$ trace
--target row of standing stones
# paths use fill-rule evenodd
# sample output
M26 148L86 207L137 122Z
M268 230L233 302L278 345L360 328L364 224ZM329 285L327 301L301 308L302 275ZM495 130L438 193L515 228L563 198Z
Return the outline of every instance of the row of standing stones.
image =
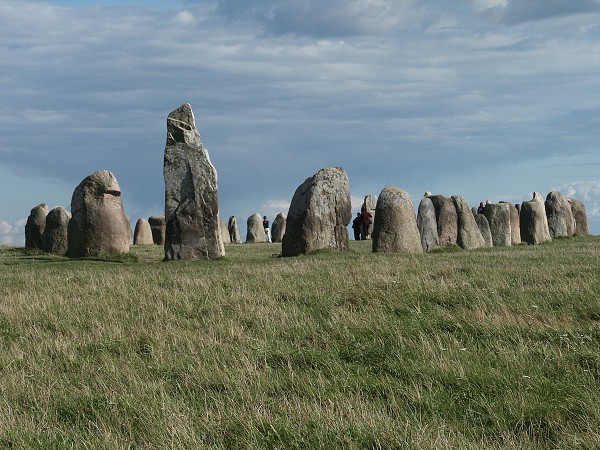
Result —
M590 235L584 204L578 200L565 198L560 192L550 192L545 200L536 192L531 200L516 206L505 202L487 205L481 215L460 196L426 195L421 201L416 216L413 203L408 193L396 187L388 186L379 194L366 196L362 207L372 212L372 251L377 252L423 253L441 247L456 245L468 249L525 243L539 244L560 236ZM197 131L191 105L185 104L169 114L167 121L167 138L164 156L165 216L137 220L134 235L134 244L164 244L165 260L188 259L215 259L225 255L224 243L241 243L239 228L235 215L226 223L219 219L216 171ZM83 257L106 253L128 252L131 238L131 227L122 205L121 190L112 172L103 170L86 177L74 190L71 203L71 214L60 206L49 212L46 203L32 209L25 228L26 246L73 257ZM351 219L351 205L348 175L341 167L322 169L299 186L294 193L287 217L280 213L272 224L272 241L282 243L282 256L294 256L322 249L347 250L349 246L347 227ZM246 242L266 242L261 215L255 214L247 220L248 231Z

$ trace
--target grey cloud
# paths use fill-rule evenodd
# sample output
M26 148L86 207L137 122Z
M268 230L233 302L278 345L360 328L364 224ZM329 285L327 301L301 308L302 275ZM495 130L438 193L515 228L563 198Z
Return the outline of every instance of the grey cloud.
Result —
M579 0L575 1L555 0L509 0L505 6L496 6L488 10L487 14L491 13L497 16L503 22L509 25L515 25L527 22L536 21L552 18L568 16L576 14L596 13L600 11L600 1L596 0Z

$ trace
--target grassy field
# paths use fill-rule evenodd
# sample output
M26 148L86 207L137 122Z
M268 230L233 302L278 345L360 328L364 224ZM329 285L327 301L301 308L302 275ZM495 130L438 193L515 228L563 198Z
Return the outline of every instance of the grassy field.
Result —
M414 255L371 254L369 242L351 242L351 252L325 252L293 258L278 258L280 244L226 245L227 257L217 261L161 262L161 247L133 247L129 256L78 260L25 252L22 248L0 247L0 448L405 448L409 449L554 448L600 448L600 237L558 239L549 244Z

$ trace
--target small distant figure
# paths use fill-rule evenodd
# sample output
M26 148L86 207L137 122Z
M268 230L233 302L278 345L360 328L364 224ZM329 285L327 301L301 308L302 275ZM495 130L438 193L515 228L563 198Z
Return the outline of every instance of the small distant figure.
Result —
M484 202L480 202L480 203L477 209L477 213L479 214L483 214L485 209L485 205Z
M352 223L352 227L354 234L354 240L360 240L361 232L361 214L362 213L358 212Z
M427 198L432 196L432 193L429 191L427 191L424 193L424 197Z
M267 216L264 216L263 219L263 227L264 229L266 242L271 242L270 236L269 231L270 233L269 226L269 221L267 218Z
M371 238L369 232L370 225L372 224L372 214L364 208L361 213L362 224L362 240L368 240Z
M489 200L486 200L485 205L488 205L493 203Z

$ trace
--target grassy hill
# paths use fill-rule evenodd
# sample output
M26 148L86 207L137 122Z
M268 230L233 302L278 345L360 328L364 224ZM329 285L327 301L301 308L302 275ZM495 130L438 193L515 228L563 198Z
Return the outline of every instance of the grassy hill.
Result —
M161 247L133 247L129 256L76 260L27 252L22 248L0 247L0 448L415 448L600 448L600 237L558 239L549 244L414 255L371 254L369 242L351 242L351 252L325 252L294 258L278 258L279 244L226 245L227 257L217 261L161 262Z

